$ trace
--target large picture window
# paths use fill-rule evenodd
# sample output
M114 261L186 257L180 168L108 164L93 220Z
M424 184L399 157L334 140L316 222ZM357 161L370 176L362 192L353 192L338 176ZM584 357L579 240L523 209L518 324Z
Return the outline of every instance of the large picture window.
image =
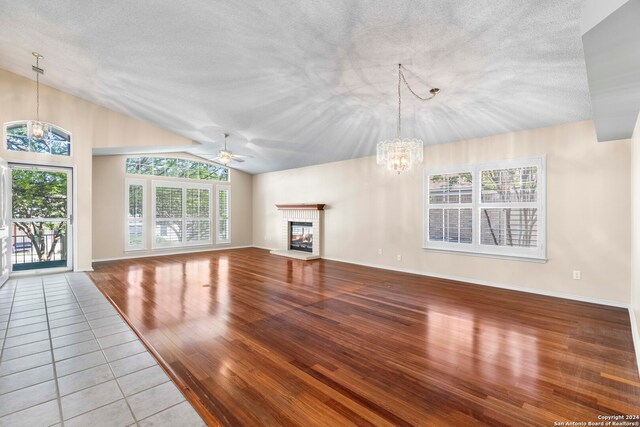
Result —
M212 226L211 213L211 185L205 184L154 181L152 185L153 189L153 248L208 244L212 244L211 233Z
M541 259L545 259L545 224L544 207L545 197L544 158L536 157L425 171L425 191L426 195L424 248Z

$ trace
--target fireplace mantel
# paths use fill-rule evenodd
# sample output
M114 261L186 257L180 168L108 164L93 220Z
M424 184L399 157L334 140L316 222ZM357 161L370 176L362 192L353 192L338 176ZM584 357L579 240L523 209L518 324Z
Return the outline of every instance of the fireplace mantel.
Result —
M324 210L325 204L275 204L279 211L280 210Z

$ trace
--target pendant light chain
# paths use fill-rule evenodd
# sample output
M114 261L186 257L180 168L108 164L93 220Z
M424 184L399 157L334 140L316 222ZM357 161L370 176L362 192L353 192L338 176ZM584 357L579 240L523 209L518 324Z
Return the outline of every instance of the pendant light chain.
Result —
M402 73L401 68L401 64L398 64L398 84L397 88L398 94L398 112L397 133L397 138L400 138L401 132L401 79Z
M40 122L39 121L39 77L40 73L36 71L36 121ZM36 56L36 68L39 69L39 63L40 55Z
M27 122L27 134L29 139L33 138L41 140L45 140L50 129L49 125L41 122L39 112L40 95L39 88L39 76L45 72L39 65L39 60L45 58L37 52L32 52L32 54L36 59L36 64L30 68L36 73L36 120L31 120Z
M439 91L439 89L438 88L434 88L430 90L430 96L426 97L422 97L415 92L410 86L405 77L404 74L401 69L401 64L399 64L399 79L401 78L404 83L411 93L417 98L422 101L426 101L431 99L435 97Z
M423 97L419 95L411 88L402 71L402 65L398 63L398 84L397 88L398 96L398 112L397 133L397 137L400 138L401 130L401 84L403 81L408 90L417 98L422 101L427 101L433 98L441 91L437 88L433 88L429 91L431 95L427 97Z

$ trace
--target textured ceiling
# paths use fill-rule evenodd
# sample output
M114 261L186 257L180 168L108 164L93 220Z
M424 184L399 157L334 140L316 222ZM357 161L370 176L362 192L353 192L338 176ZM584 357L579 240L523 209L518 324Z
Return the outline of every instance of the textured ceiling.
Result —
M222 145L222 132L230 131L230 150L254 157L234 166L251 174L371 155L378 140L395 136L397 62L407 65L406 75L415 90L425 94L432 85L443 90L432 102L420 102L403 91L403 136L421 137L427 145L587 119L591 114L580 30L581 0L495 0L423 1L387 0L378 2L346 0L308 1L288 0L74 1L0 0L0 67L33 79L31 50L38 50L46 57L44 83L121 112L156 124L204 144L200 151L215 153Z

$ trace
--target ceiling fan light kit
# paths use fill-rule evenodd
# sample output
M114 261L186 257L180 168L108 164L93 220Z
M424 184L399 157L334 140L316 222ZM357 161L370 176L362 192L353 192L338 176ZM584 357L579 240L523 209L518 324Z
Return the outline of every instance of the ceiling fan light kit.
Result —
M218 151L217 156L213 160L221 163L226 166L230 164L232 161L239 162L245 162L241 158L242 156L237 155L233 153L227 149L227 138L229 135L228 133L224 133L224 149Z

